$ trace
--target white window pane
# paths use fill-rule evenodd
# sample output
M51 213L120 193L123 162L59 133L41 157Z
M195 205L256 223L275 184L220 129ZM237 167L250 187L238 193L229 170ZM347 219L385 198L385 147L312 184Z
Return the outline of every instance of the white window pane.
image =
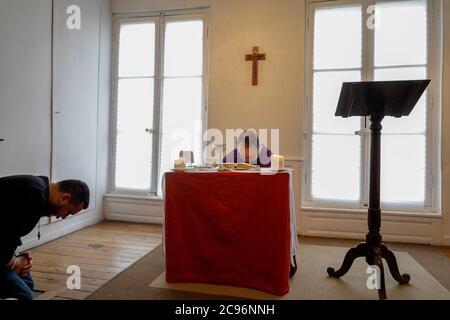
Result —
M202 78L178 78L174 79L165 79L164 84L162 130L160 180L164 173L173 168L174 160L178 159L180 151L194 151L194 157L195 163L200 164L202 161ZM161 192L161 184L158 185L159 193Z
M153 76L155 67L155 24L151 22L142 23L122 24L120 30L119 57L119 77Z
M386 117L383 122L383 133L426 133L427 111L426 100L427 94L426 92L420 100L409 116L398 119L390 117ZM422 80L427 78L427 71L426 67L410 67L408 68L399 68L377 69L375 71L375 80L380 81L403 80Z
M406 1L378 1L376 6L378 22L375 32L375 66L381 66L410 65L427 64L427 7L426 0L408 0Z
M360 129L361 127L361 118L351 118L345 119L340 117L336 117L335 115L343 82L347 82L360 81L361 77L361 71L344 71L342 72L315 72L314 76L313 115L313 128L314 132L327 133L339 133L350 134Z
M152 137L144 130L153 127L153 103L154 79L119 79L118 88L117 133L116 158L116 179L115 184L116 188L137 189L148 190L150 186L150 175L152 159Z
M115 187L119 189L149 190L150 186L151 171L152 139L150 135L144 133L139 135L133 134L123 134L119 133L117 136L116 163Z
M423 203L425 196L426 140L424 135L382 135L381 196L383 202L397 203L408 202L416 202Z
M426 79L427 75L427 67L400 67L398 68L391 68L375 69L375 80L380 81L406 80L421 80Z
M118 105L117 128L119 132L145 131L146 128L152 128L153 124L154 79L150 78L148 79L121 79L118 83Z
M171 22L166 24L165 33L165 64L164 68L165 72L165 76L198 76L203 74L203 21L198 21Z
M313 135L312 170L312 196L316 199L327 199L353 201L358 201L360 197L360 171L361 147L360 138L355 136Z
M362 59L362 10L360 5L354 6L347 6L327 8L318 8L315 12L314 37L314 69L328 69L361 67Z

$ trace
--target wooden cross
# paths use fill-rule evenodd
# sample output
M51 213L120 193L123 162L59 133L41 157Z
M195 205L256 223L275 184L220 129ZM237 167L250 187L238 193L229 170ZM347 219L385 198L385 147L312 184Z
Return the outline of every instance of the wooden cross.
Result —
M257 87L258 83L258 61L265 60L266 60L266 54L259 54L259 48L257 47L253 47L253 53L249 55L246 55L246 61L252 61L253 64L252 69L252 85Z

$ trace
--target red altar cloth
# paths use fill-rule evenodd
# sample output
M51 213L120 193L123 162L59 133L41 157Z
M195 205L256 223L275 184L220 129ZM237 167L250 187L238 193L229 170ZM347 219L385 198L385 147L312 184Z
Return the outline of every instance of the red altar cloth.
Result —
M289 290L290 262L290 178L288 173L281 173L274 175L263 175L256 173L215 172L211 173L167 173L165 177L165 233L166 279L167 283L205 283L254 288L279 296L286 294Z

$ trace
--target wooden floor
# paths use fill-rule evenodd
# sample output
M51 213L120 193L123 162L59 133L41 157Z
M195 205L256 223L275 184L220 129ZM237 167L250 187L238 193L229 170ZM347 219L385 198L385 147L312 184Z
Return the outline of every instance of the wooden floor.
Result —
M35 283L35 290L43 293L38 296L36 300L44 300L55 299L60 300L73 299L77 300L84 299L91 293L96 290L132 264L161 244L162 226L140 224L109 222L103 222L94 226L82 230L30 250L33 258L33 267L32 272ZM66 283L70 274L66 273L68 267L74 265L79 266L81 270L81 290L68 290Z
M84 299L114 277L150 252L161 244L162 234L162 227L158 225L137 224L118 222L104 222L71 234L31 250L34 262L32 273L36 284L35 290L43 293L38 296L36 300L79 300ZM438 258L444 256L450 258L450 248L434 248L426 246L400 245L396 250L407 251L414 248L410 253L429 270L434 271L434 276L442 283L447 283L448 272L440 274L441 268L446 268L448 264ZM68 290L66 284L67 280L70 275L66 273L67 268L72 265L80 266L81 272L81 290ZM300 238L303 243L321 244L351 246L352 240L336 240L312 238Z
M449 259L450 259L450 248L444 248L441 250L443 250Z

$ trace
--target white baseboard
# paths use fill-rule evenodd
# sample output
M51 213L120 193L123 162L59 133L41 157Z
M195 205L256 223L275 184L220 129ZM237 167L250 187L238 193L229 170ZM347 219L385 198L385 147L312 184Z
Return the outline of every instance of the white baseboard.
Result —
M107 220L140 223L159 224L163 224L163 201L160 199L131 198L109 195L104 198L105 204L105 219Z
M19 248L19 251L29 250L30 249L41 245L82 229L96 224L104 220L103 215L96 211L90 211L63 221L58 221L48 225L41 226L41 238L42 239L38 240L37 233L37 227L28 235L22 239L23 245Z
M106 220L111 221L131 222L136 223L157 224L163 224L163 218L161 217L155 217L138 215L130 214L109 213L105 215Z
M367 217L365 214L322 212L313 212L303 211L301 220L303 224L301 228L303 236L355 239L364 240L367 232ZM442 234L442 219L431 217L417 217L383 214L381 233L384 241L395 242L438 245L442 245L443 241Z
M443 241L443 245L446 246L450 246L450 236L444 236Z

